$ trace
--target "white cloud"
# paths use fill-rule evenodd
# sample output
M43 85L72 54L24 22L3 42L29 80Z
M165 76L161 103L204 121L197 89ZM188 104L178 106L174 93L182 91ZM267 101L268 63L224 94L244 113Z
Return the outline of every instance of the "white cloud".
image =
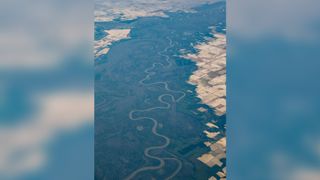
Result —
M40 108L38 113L32 117L31 117L16 125L8 127L0 127L0 142L1 146L0 151L0 174L10 177L23 175L25 173L36 170L44 165L47 157L45 146L58 135L64 132L73 130L83 126L93 124L93 115L94 109L93 92L88 91L64 90L60 92L53 92L49 94L38 94L35 98L37 104Z
M28 69L51 68L61 63L61 61L65 61L67 56L84 44L90 44L93 40L92 14L93 4L88 1L82 0L78 1L74 0L63 1L51 0L42 0L44 1L32 0L23 1L15 0L9 1L1 1L0 4L0 53L0 67L4 69ZM88 54L91 55L93 49L88 49ZM94 58L89 56L88 61Z

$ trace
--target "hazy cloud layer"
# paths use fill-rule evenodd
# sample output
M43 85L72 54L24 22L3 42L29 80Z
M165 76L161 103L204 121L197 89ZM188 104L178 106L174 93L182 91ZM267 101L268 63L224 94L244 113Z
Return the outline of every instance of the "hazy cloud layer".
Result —
M35 115L14 126L8 127L0 127L0 144L2 144L2 148L0 150L0 177L10 177L19 176L24 173L31 171L37 170L43 166L47 159L46 146L57 136L61 133L82 127L92 123L93 107L93 93L89 91L69 90L64 90L35 96L36 106L40 107Z
M67 160L59 155L54 149L61 145L58 142L72 132L93 128L93 86L91 82L93 77L90 68L93 70L93 56L92 52L93 36L93 2L86 0L2 0L0 4L0 75L0 98L0 151L0 179L26 179L31 172L35 179L44 179L38 176L49 176L46 172L58 174L57 166L64 166ZM73 164L74 169L70 168L62 175L80 174L76 162L68 162ZM88 161L85 171L89 172L92 165ZM91 158L92 154L81 154L82 157ZM72 141L69 146L74 146ZM85 139L91 137L79 137Z
M192 11L192 8L204 4L217 2L222 0L163 0L95 0L95 21L110 21L114 19L119 18L125 20L134 19L138 17L151 16L165 16L164 11Z
M233 34L244 38L251 38L266 37L270 35L282 37L291 40L302 40L307 41L315 39L319 39L320 16L319 9L320 2L316 0L270 0L266 1L248 0L242 1L230 0L228 3L228 31Z
M89 1L83 0L78 1L72 0L62 1L46 0L42 1L38 0L29 0L23 1L11 0L0 1L0 55L1 59L0 63L0 67L6 69L27 69L44 68L51 67L60 63L65 60L64 56L76 50L80 46L84 44L90 45L92 41L93 28L92 27L92 17L93 3Z

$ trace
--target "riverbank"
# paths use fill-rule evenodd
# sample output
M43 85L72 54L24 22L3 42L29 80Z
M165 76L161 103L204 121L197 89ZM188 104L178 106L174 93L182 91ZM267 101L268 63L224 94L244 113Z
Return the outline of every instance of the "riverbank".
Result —
M208 39L208 41L194 46L198 53L194 54L188 54L183 57L192 60L197 64L197 70L190 76L189 83L196 86L197 97L199 97L203 103L214 109L216 115L220 116L225 115L226 111L226 34L214 34L213 38ZM220 132L215 124L213 119L212 122L207 123L208 130L203 130L209 140L203 143L210 149L210 151L197 158L199 160L211 168L216 165L222 169L216 175L211 177L210 180L213 180L217 178L222 179L226 179L226 169L223 162L226 158L226 136ZM206 108L197 109L202 112L206 111Z

